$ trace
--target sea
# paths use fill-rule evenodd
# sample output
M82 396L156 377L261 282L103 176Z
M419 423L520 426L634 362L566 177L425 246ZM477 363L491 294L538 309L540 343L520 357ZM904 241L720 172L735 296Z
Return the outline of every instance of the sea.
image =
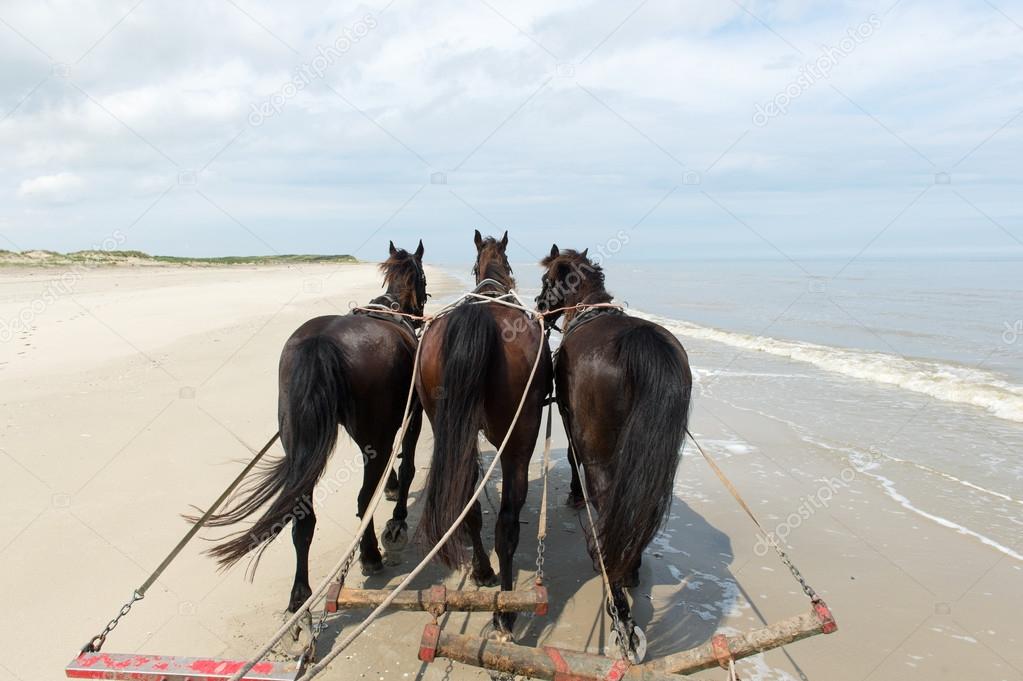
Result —
M863 257L854 259L772 260L719 259L604 263L608 290L633 313L661 324L678 336L688 351L699 395L704 395L788 424L808 445L827 452L843 467L848 465L906 511L1023 562L1023 259L874 259ZM539 287L539 267L525 263L515 266L522 296L531 302ZM466 267L447 269L469 282Z

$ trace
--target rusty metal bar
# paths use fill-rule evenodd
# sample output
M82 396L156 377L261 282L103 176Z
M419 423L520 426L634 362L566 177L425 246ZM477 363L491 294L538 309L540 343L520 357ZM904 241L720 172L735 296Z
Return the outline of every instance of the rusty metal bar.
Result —
M65 670L67 678L78 679L105 679L131 681L221 681L228 679L245 665L245 661L136 654L97 653L82 653L67 665ZM243 681L293 681L298 678L301 670L298 663L263 661L258 663L243 677Z
M425 628L418 659L430 663L437 657L443 657L469 665L506 673L556 681L605 681L610 678L625 681L678 681L678 677L667 673L630 665L626 661L612 660L603 656L570 651L551 647L536 648L494 641L475 636L442 633L437 624L430 624Z
M389 606L399 610L426 611L438 615L446 611L478 611L531 612L538 615L546 615L548 608L547 588L535 585L531 590L517 591L475 590L470 591L452 590L439 586L431 589L416 591L406 591L399 593ZM378 606L392 592L385 590L352 589L335 585L328 591L326 606L328 612L352 609L372 608Z
M750 656L819 634L830 634L837 630L837 625L824 601L817 601L810 612L785 619L769 626L735 635L717 635L709 642L695 648L652 661L643 665L649 669L678 674L688 674L718 666L723 662L727 663L728 656L736 660Z
M440 657L491 670L556 681L604 681L609 678L627 681L678 681L677 674L688 674L726 664L730 657L737 660L818 634L828 634L838 629L834 619L824 602L817 602L809 613L788 618L770 626L733 636L717 635L709 642L695 648L643 664L633 665L588 653L570 651L549 646L535 648L487 640L479 637L443 633L437 624L426 625L420 647L419 659L428 663Z

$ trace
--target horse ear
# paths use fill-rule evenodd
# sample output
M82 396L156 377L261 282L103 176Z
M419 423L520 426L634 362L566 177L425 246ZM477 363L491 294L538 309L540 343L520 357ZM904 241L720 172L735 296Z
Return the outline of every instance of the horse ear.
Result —
M393 240L389 242L389 252L392 256L396 254L397 250L394 244L393 245Z
M474 242L478 251L482 250L483 239L481 234L477 228L474 235Z
M506 229L500 243L502 251L505 250L508 244L509 240L508 233Z
M583 250L580 255L585 258L586 257L587 257L588 252L588 248L587 248Z
M416 259L421 261L424 253L424 248L422 240L420 239L416 250L414 256L415 254Z
M550 254L550 258L557 258L560 254L559 247L555 244L553 244L551 248Z

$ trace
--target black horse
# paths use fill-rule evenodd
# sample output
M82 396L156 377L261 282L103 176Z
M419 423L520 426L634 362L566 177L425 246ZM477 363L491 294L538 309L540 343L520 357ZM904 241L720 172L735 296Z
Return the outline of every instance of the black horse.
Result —
M251 528L208 550L225 568L255 550L254 570L262 552L290 521L296 554L296 573L287 610L294 613L312 593L308 580L308 556L316 522L312 493L336 444L339 423L360 447L362 460L351 463L363 469L363 481L356 507L361 519L386 466L396 434L400 427L413 371L417 340L414 328L398 312L421 317L427 297L426 280L422 265L423 247L421 240L414 254L390 245L390 257L380 265L388 292L370 302L371 312L316 317L299 327L284 345L279 368L279 427L285 455L269 465L238 494L242 499L208 521L209 526L227 526L249 517L266 504L270 504ZM422 407L414 396L412 417L402 443L397 503L383 535L384 547L398 551L407 541L407 499L414 472L414 453L422 422ZM372 574L384 569L372 520L360 542L360 563L364 574Z
M514 588L512 559L519 540L519 517L528 490L528 465L537 439L544 399L549 391L551 376L550 350L537 322L522 311L499 304L470 299L436 320L423 334L417 389L434 430L433 458L423 497L423 514L416 534L431 547L446 533L469 499L480 477L479 431L497 446L507 435L539 350L542 354L524 404L501 458L503 484L495 537L502 591ZM473 549L471 577L477 585L492 585L498 582L481 539L482 514L478 500L457 532L436 555L447 567L459 567L467 562L466 543L471 542ZM508 293L516 285L505 252L509 240L506 232L500 241L475 232L477 292L496 298ZM494 613L494 627L510 637L515 613Z
M556 245L541 263L545 270L537 308L547 311L551 323L563 314L565 319L563 339L557 354L555 377L557 401L569 439L569 457L572 467L571 505L579 504L584 496L575 462L584 466L588 497L598 512L595 531L611 586L613 616L620 624L616 633L635 657L642 640L633 621L624 588L638 585L641 556L667 517L673 497L673 487L687 426L693 380L686 353L679 341L664 328L607 306L613 299L605 289L602 268L587 258L587 252L560 251ZM596 545L590 540L590 552L597 568Z

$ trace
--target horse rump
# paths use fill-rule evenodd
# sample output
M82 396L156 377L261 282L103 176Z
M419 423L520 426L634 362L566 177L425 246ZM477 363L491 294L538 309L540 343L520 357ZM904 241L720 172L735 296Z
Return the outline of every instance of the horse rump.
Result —
M666 519L673 497L674 477L680 460L689 414L692 378L684 352L675 340L660 328L651 324L641 324L626 329L615 340L616 360L623 371L624 385L631 407L616 445L609 494L603 502L597 523L597 532L609 577L613 582L626 579L639 563L642 554Z
M415 536L425 547L432 548L452 526L471 496L481 474L478 437L483 418L483 396L490 362L499 340L498 326L489 306L481 304L462 304L447 315L442 346L443 360L442 381L433 419L434 443L432 461L424 492L422 516ZM463 523L437 554L437 559L450 569L464 565L468 556L466 547L471 535Z

